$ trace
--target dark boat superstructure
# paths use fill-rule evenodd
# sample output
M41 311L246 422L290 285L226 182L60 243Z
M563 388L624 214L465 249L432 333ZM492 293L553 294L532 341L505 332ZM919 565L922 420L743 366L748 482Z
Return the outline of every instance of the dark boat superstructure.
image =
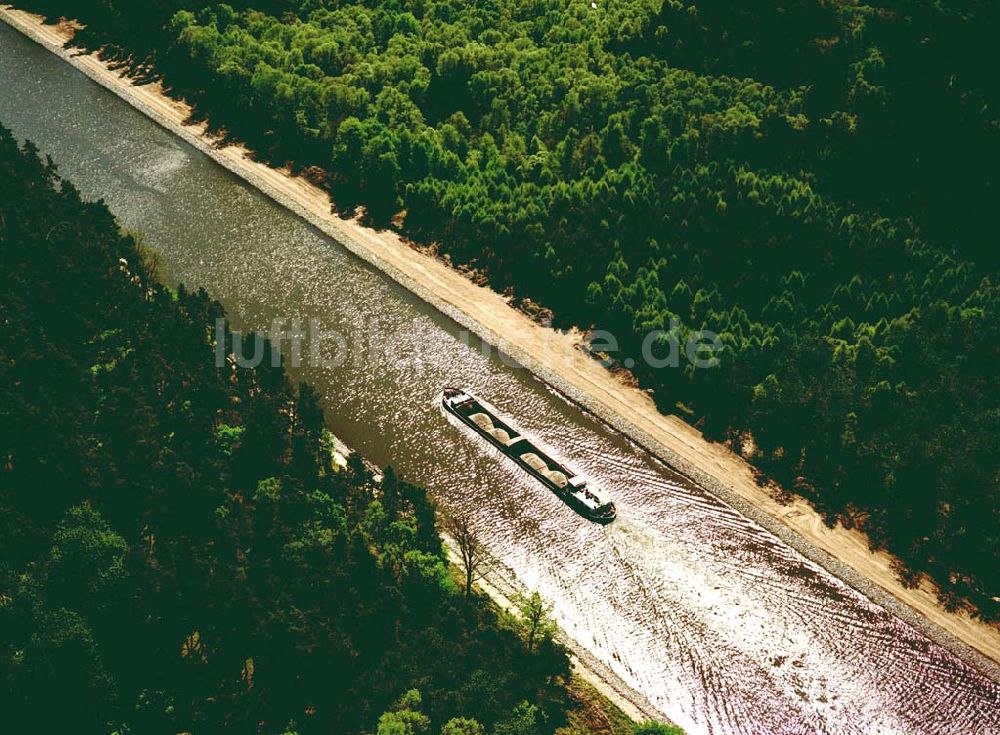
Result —
M558 495L585 517L598 522L607 523L615 519L616 513L614 504L605 498L595 489L588 488L586 480L549 456L534 443L467 391L454 388L445 388L442 403L445 409L453 414Z

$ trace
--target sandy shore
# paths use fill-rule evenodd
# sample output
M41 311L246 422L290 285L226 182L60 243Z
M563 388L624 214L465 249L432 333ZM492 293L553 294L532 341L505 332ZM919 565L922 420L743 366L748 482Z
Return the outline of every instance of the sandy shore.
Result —
M291 210L486 341L493 344L574 401L624 433L682 473L708 489L799 551L988 675L1000 682L1000 630L977 621L963 612L949 613L937 602L933 586L926 581L917 589L905 589L895 578L890 554L870 552L864 534L841 527L829 529L809 504L800 498L784 504L755 483L749 464L722 445L706 441L699 432L675 416L661 415L647 394L624 385L581 350L572 336L538 326L494 291L480 286L440 261L416 251L392 232L376 231L332 215L329 196L305 180L253 161L242 147L215 148L203 125L187 125L190 107L167 96L159 84L136 86L92 55L80 55L62 48L74 33L69 25L47 26L36 16L0 5L0 19L38 42L157 122Z

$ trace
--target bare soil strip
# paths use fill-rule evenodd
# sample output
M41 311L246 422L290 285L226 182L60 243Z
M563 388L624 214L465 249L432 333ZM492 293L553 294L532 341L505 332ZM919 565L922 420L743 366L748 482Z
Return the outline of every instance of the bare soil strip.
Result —
M93 55L63 48L75 32L71 24L45 25L40 17L0 4L0 19L57 55L158 123L289 209L484 340L498 348L578 404L622 432L685 475L706 488L803 554L986 674L1000 682L1000 628L979 622L963 611L947 612L937 601L933 584L925 580L916 589L903 588L892 570L892 556L883 552L870 552L865 534L839 526L829 529L809 503L799 497L783 503L772 490L758 486L749 465L726 447L709 441L677 416L661 414L645 392L625 385L580 349L579 337L539 326L496 292L476 284L440 260L416 250L392 231L376 231L332 214L329 195L302 178L254 161L247 150L239 146L218 147L203 124L189 124L191 107L169 97L159 83L138 86Z

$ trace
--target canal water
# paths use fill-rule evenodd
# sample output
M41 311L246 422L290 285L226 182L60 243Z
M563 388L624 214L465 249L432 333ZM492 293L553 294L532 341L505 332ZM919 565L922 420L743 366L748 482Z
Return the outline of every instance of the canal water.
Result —
M205 288L224 304L237 329L268 329L277 317L289 330L293 318L343 337L324 339L323 355L340 366L315 364L307 345L294 375L308 380L319 391L333 431L380 465L391 461L402 476L425 484L443 509L468 515L501 567L552 602L556 619L567 632L661 711L692 733L908 735L930 734L987 735L1000 733L1000 686L970 667L607 427L585 415L523 370L510 366L455 324L54 56L0 23L0 120L20 138L30 137L89 198L103 198L125 226L143 231L148 242L163 253L174 281ZM606 489L618 503L619 519L606 528L588 522L442 412L438 403L443 385L468 386L542 440L556 455Z

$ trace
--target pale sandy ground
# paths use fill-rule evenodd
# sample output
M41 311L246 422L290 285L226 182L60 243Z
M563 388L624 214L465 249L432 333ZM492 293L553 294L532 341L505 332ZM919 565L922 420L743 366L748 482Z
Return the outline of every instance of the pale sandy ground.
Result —
M535 324L494 291L477 285L443 262L417 251L392 232L376 231L332 215L329 196L305 180L252 161L241 147L214 148L202 125L188 125L189 107L166 96L160 84L135 86L92 55L74 55L61 48L74 32L69 25L45 26L38 17L0 5L0 19L73 64L78 69L314 225L485 340L497 346L547 382L731 504L803 553L992 677L1000 681L1000 629L976 621L964 612L949 613L937 602L932 584L925 581L918 589L906 589L895 579L890 554L870 552L864 534L841 527L827 528L809 504L800 498L784 504L755 483L749 464L725 447L705 440L699 432L675 416L661 415L645 392L624 385L579 349L578 339Z

